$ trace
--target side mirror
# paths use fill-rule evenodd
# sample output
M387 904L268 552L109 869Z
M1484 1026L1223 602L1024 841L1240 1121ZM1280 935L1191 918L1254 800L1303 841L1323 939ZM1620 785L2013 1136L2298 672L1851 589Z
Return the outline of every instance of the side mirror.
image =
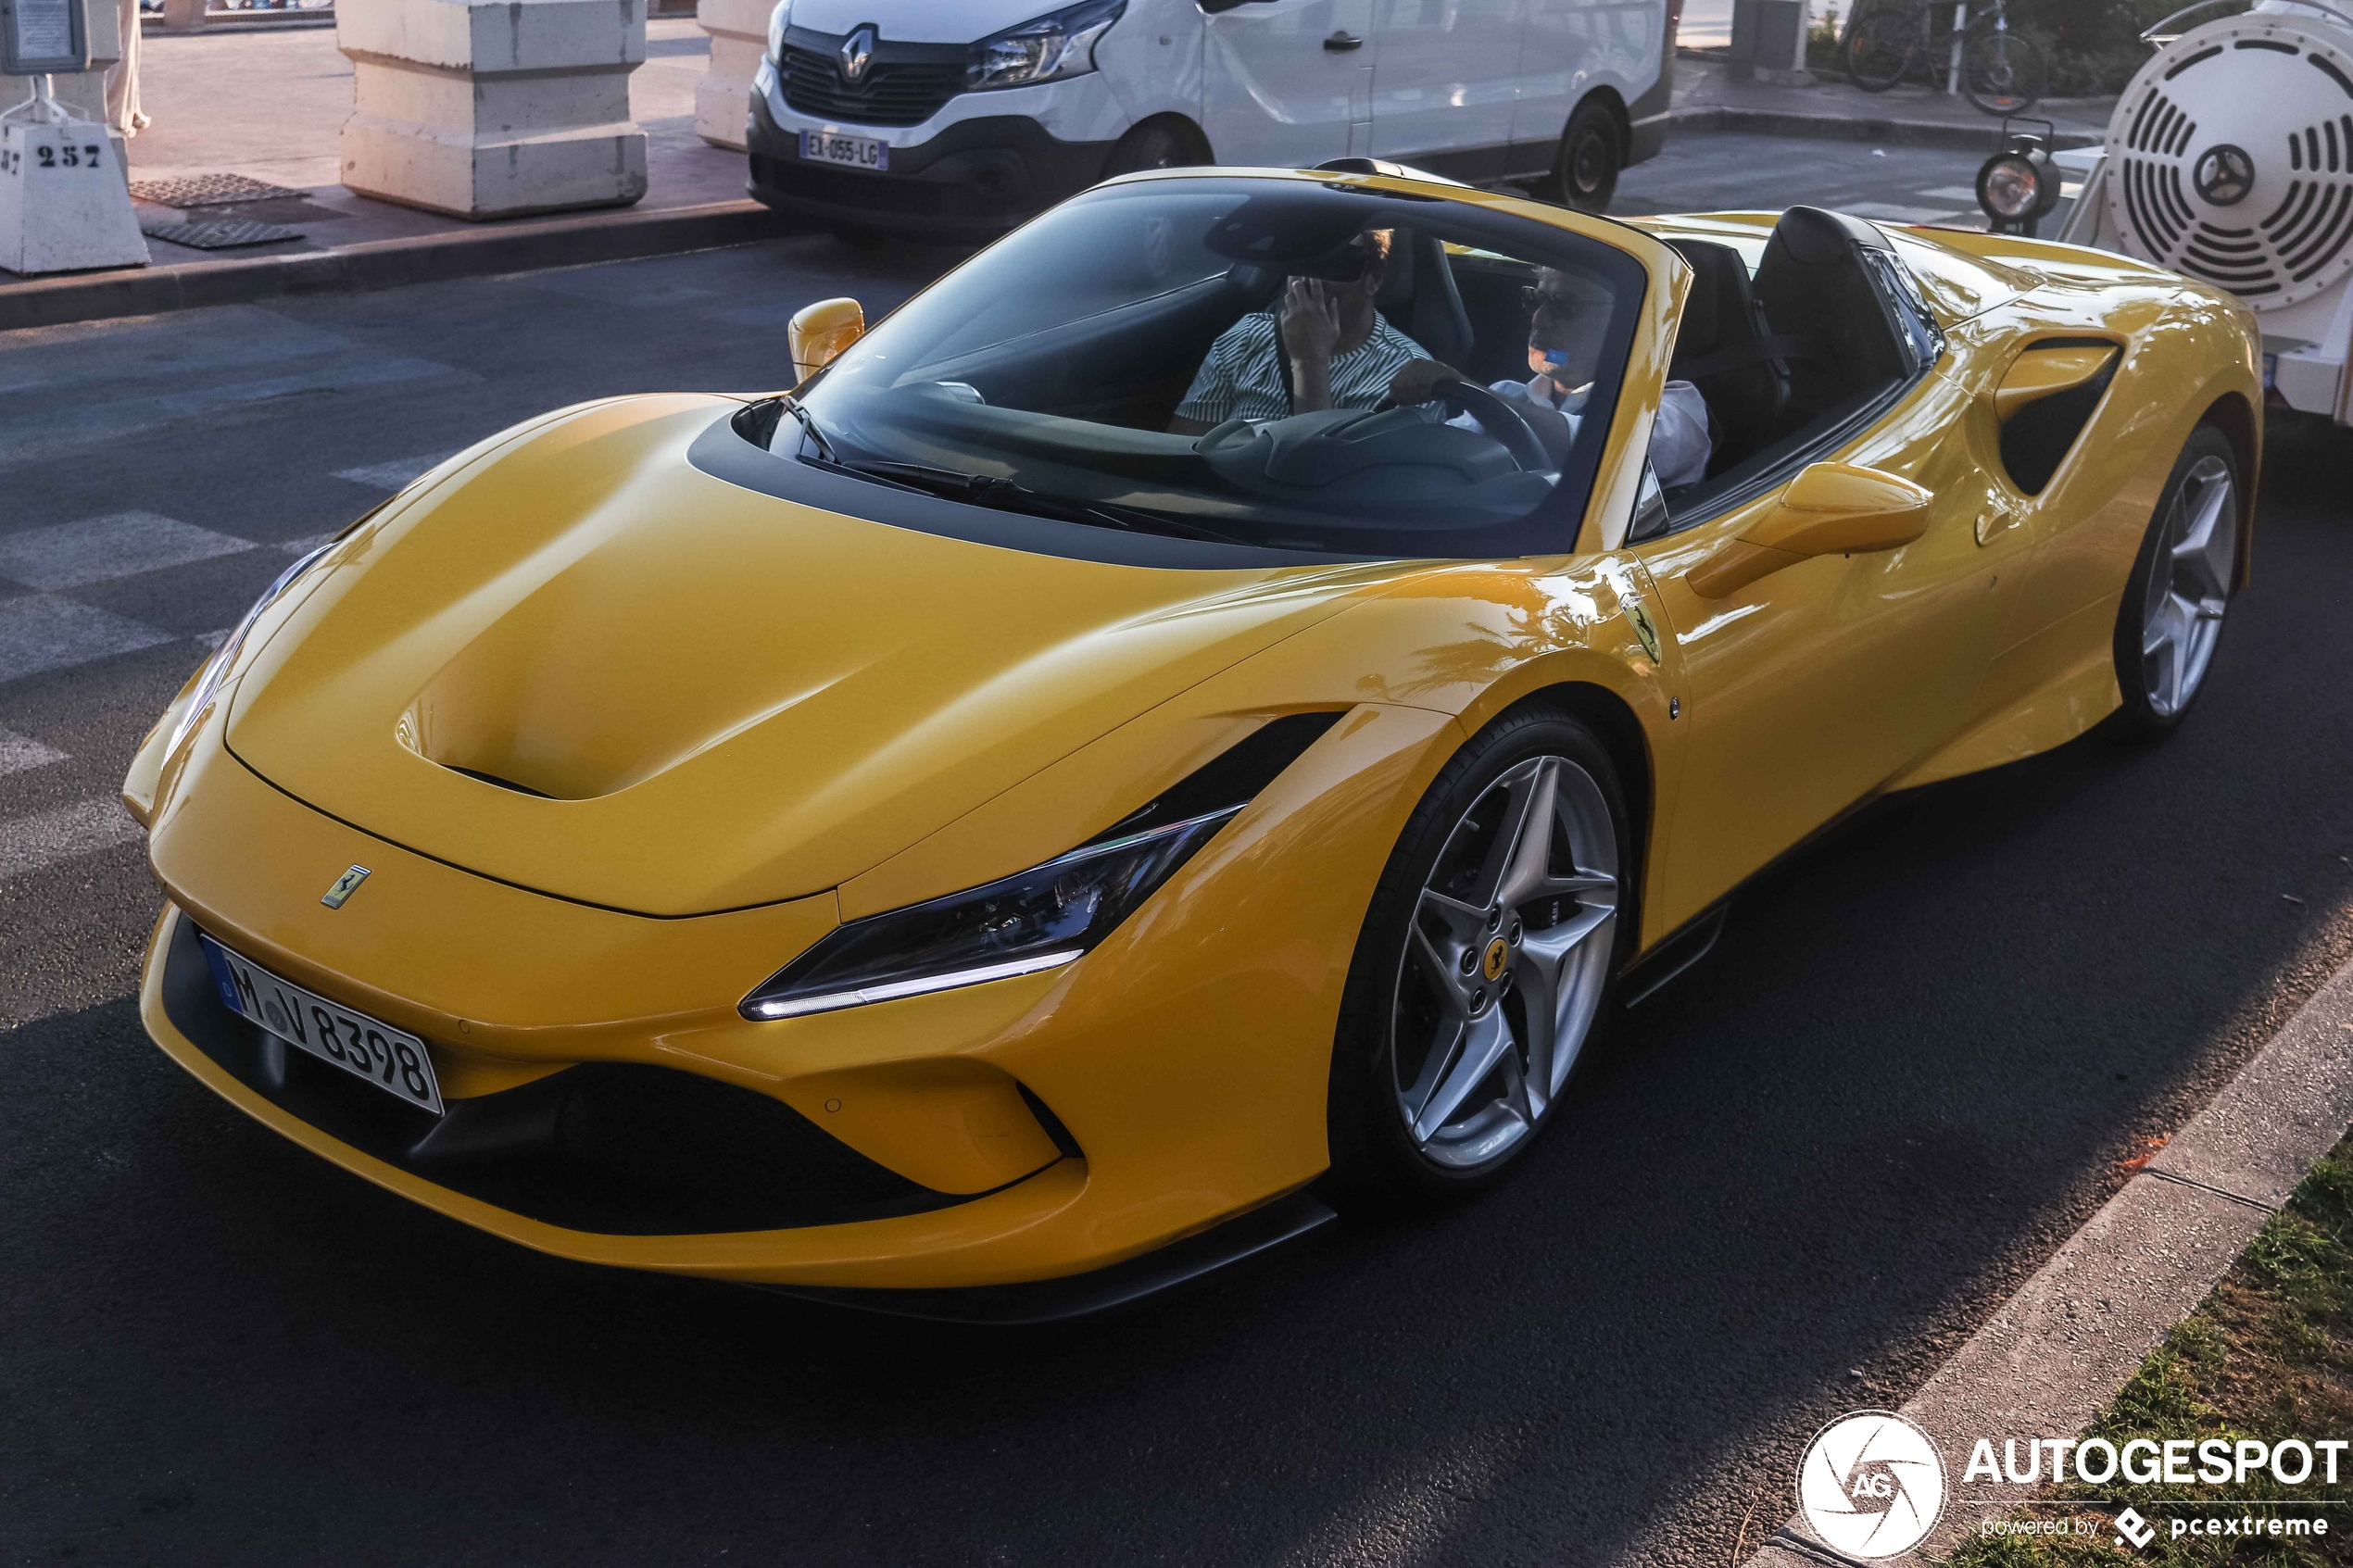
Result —
M2064 346L2031 347L2019 355L1993 394L1996 419L2004 423L2031 402L2081 387L2101 376L2120 351L2112 345L2072 344Z
M1933 493L1903 478L1870 469L1838 463L1817 463L1804 470L1757 521L1689 572L1685 580L1701 597L1722 598L1760 579L1814 556L1891 550L1919 539L1930 522Z
M804 381L832 362L863 335L864 322L862 308L854 298L837 297L816 302L796 312L788 322L788 347L798 381Z

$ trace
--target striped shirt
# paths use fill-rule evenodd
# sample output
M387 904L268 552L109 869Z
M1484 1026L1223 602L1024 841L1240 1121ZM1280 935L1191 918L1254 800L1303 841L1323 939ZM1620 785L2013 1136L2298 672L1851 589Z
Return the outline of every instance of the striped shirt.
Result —
M1214 425L1237 417L1268 420L1288 416L1293 411L1277 344L1277 307L1247 315L1215 339L1186 396L1175 411L1178 417ZM1363 345L1334 358L1329 370L1334 408L1370 408L1386 395L1393 376L1407 363L1428 356L1412 341L1376 314L1373 332Z

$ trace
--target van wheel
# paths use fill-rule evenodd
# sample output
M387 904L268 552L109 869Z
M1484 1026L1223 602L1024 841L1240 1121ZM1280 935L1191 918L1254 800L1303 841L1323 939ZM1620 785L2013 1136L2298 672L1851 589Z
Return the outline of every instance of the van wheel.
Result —
M1624 157L1615 117L1604 103L1590 99L1576 108L1563 134L1547 194L1553 199L1582 211L1603 213L1612 199Z
M1153 169L1198 166L1211 161L1188 126L1178 121L1161 119L1133 127L1115 144L1107 157L1101 177L1106 180L1124 174Z

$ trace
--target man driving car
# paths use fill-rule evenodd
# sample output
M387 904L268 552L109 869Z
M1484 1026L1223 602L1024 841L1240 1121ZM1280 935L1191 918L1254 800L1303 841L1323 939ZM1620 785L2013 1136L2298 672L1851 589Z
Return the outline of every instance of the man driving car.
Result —
M1359 233L1349 243L1365 254L1360 272L1352 280L1292 276L1276 306L1246 315L1214 341L1168 427L1173 434L1200 434L1236 416L1263 420L1334 408L1373 408L1390 389L1393 379L1423 352L1416 345L1381 318L1374 305L1386 275L1391 232L1384 230Z
M1530 316L1528 361L1533 375L1527 381L1506 380L1491 383L1489 390L1527 408L1538 435L1556 461L1567 453L1593 380L1612 302L1599 283L1565 270L1540 268L1535 283L1523 296ZM1667 381L1652 433L1649 457L1660 485L1667 489L1697 483L1705 476L1713 444L1712 421L1703 395L1689 381ZM1418 356L1398 370L1387 391L1400 406L1433 401L1438 384L1448 380L1468 381L1453 368ZM1478 428L1467 412L1447 422L1467 428Z

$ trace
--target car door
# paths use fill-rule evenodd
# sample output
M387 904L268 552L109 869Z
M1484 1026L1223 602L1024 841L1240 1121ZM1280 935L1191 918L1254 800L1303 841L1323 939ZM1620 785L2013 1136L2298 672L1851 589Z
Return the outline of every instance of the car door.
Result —
M1680 699L1691 729L1655 929L1669 929L1701 911L1743 878L1962 732L2000 627L1999 561L1977 542L1988 488L1965 436L1969 394L1930 372L1870 431L1841 450L1819 455L1905 477L1935 492L1933 520L1919 540L1893 551L1807 558L1717 599L1700 595L1687 574L1733 542L1772 507L1783 485L1635 548L1654 583L1680 668Z
M1655 80L1661 67L1666 0L1529 0L1511 135L1514 169L1550 168L1573 107L1595 86L1610 84L1629 102Z
M1302 167L1370 150L1373 0L1243 0L1225 5L1210 0L1204 29L1203 123L1217 163L1232 165Z
M1373 150L1376 156L1419 162L1458 178L1478 178L1502 172L1509 144L1529 0L1376 0L1375 30L1380 45L1373 97Z

